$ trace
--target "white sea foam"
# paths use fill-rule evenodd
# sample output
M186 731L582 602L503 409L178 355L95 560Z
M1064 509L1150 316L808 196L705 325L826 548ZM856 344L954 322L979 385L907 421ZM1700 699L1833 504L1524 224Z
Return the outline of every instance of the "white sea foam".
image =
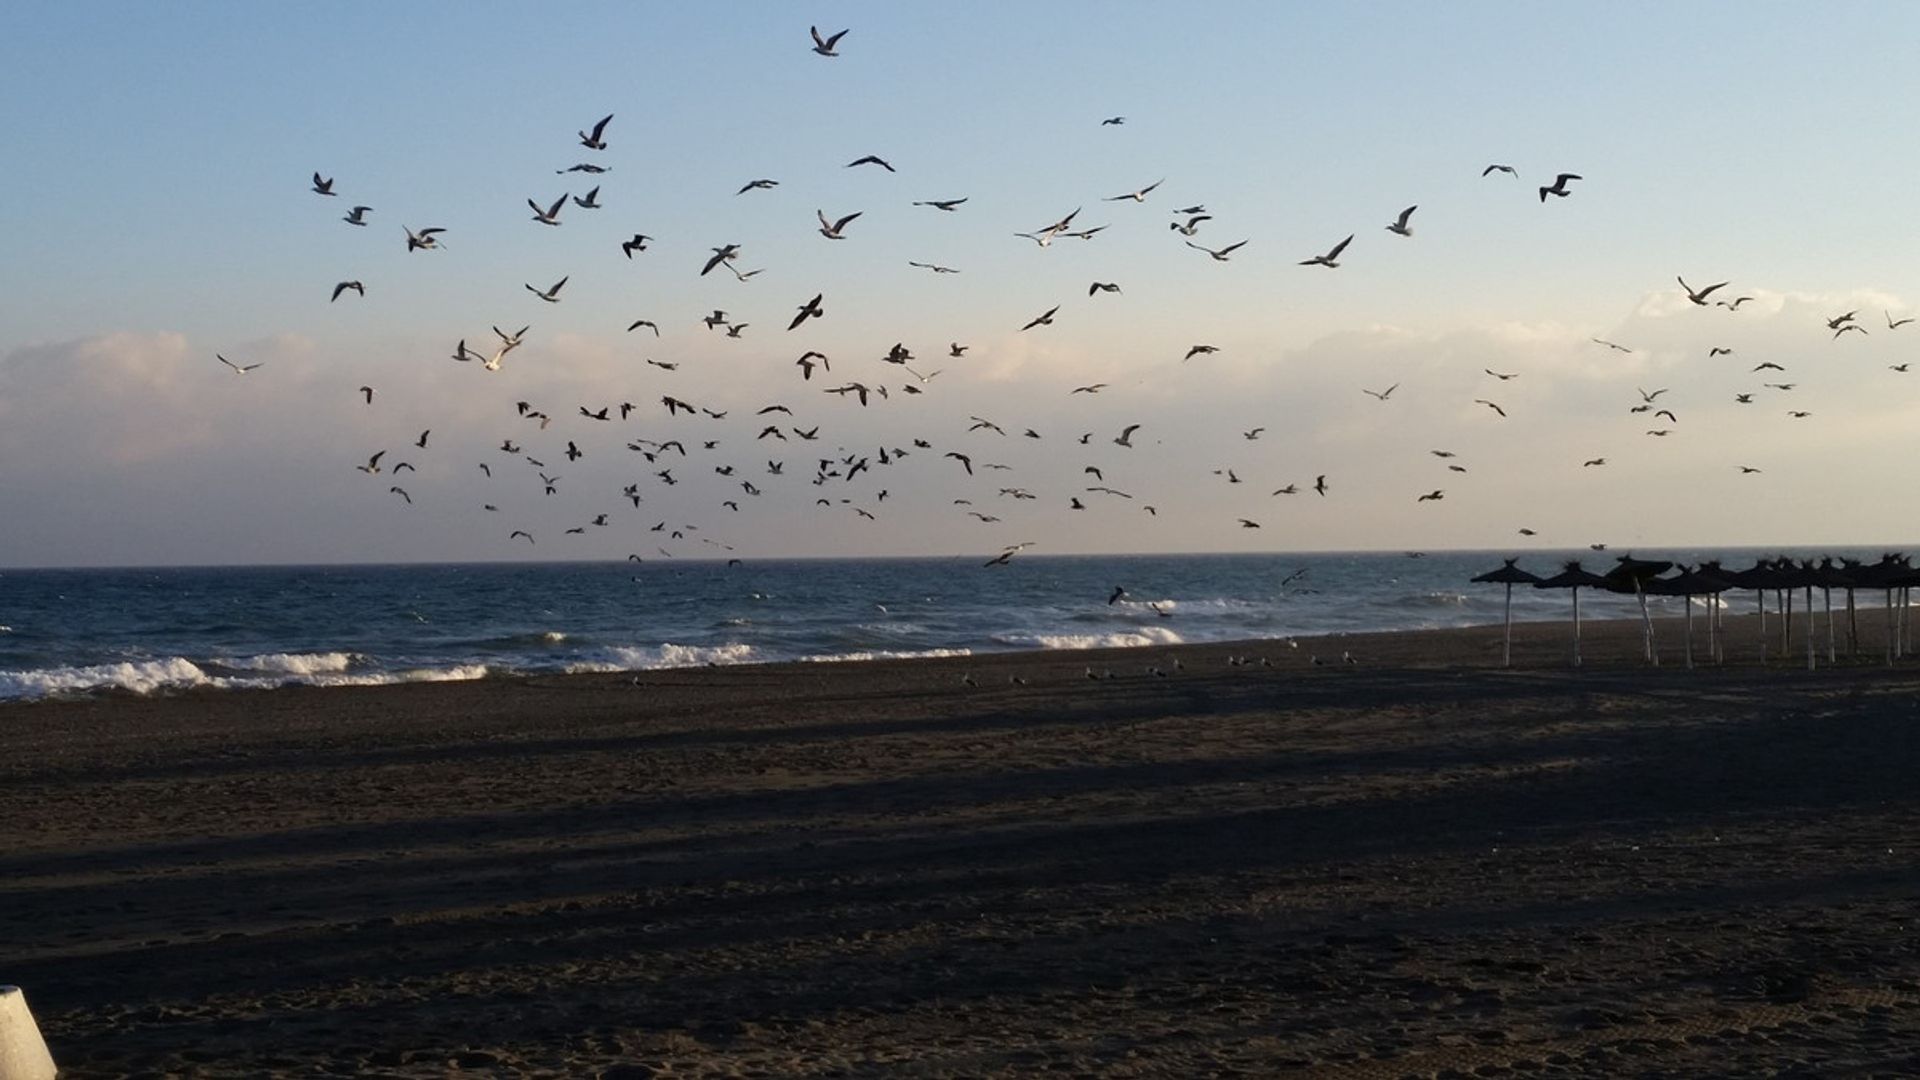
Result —
M391 672L318 675L311 680L314 685L330 687L341 686L372 686L402 683L467 681L485 678L491 671L485 664L469 664L443 668L420 668Z
M556 631L545 631L540 636L542 641L549 643L558 643L566 641L568 637L567 633Z
M802 657L805 662L824 663L853 662L886 659L898 659L970 656L974 653L968 648L933 648L935 649L894 651L890 650L870 650Z
M1179 633L1164 627L1142 627L1137 629L1099 634L1053 634L1018 632L997 634L992 637L998 643L1023 648L1058 649L1082 649L1120 647L1136 647L1177 644L1185 641Z
M0 699L15 699L80 694L116 689L142 694L202 686L229 686L232 680L212 677L192 661L179 657L169 657L156 660L20 671L0 671Z
M222 666L235 670L252 671L273 674L282 674L299 678L309 677L324 673L345 672L355 660L354 654L340 652L321 653L274 653L242 658L222 659L217 662Z
M730 643L714 646L693 646L665 643L656 647L611 646L597 651L595 657L567 665L563 670L568 673L610 672L749 663L759 660L750 644Z

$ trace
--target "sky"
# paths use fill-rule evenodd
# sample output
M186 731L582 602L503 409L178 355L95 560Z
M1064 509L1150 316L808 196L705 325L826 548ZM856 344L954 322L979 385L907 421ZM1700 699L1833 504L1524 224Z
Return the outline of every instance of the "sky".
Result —
M1894 544L1915 540L1911 476L1920 427L1920 325L1888 326L1920 310L1910 188L1920 96L1907 53L1920 10L1904 4L1213 4L1178 14L1148 3L575 5L538 14L500 3L286 5L41 4L13 16L0 99L0 566L445 561L991 553L1020 542L1047 553ZM532 328L493 372L451 359L459 340L486 356L522 324ZM1174 209L1205 206L1194 244L1243 246L1219 262L1183 243ZM598 210L569 205L550 228L526 207L599 186ZM1092 238L1021 239L1074 211ZM747 277L699 270L714 247L732 243ZM444 227L444 250L408 252L403 227ZM833 58L814 54L808 24L846 33ZM820 235L816 213L860 214L837 241ZM1297 265L1353 234L1337 269ZM1566 199L1536 195L1560 171L1580 174ZM826 314L789 332L787 322L817 292ZM853 382L889 390L884 400L821 393ZM603 151L575 135L611 112ZM807 381L793 361L809 349L831 359ZM665 395L726 416L667 415ZM1861 331L1835 336L1826 323L1851 310ZM1675 280L1723 288L1692 304ZM1412 237L1384 229L1410 204ZM566 277L558 304L531 294ZM912 203L966 197L952 213ZM739 336L701 321L718 308ZM897 170L845 164L873 153Z

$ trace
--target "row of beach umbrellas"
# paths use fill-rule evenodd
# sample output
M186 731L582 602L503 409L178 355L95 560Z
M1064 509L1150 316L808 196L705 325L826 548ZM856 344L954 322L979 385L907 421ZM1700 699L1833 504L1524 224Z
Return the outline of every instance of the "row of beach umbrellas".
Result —
M1848 651L1857 656L1859 639L1855 593L1882 591L1886 624L1885 660L1890 664L1911 650L1910 589L1920 582L1920 569L1911 565L1906 554L1886 554L1878 562L1825 558L1819 560L1763 559L1745 570L1729 569L1712 560L1690 567L1660 560L1642 560L1623 554L1605 575L1587 571L1578 560L1566 562L1559 573L1543 578L1518 567L1516 558L1506 559L1501 567L1470 579L1474 582L1505 585L1503 666L1511 666L1512 587L1567 588L1572 598L1574 666L1581 665L1579 591L1583 588L1635 595L1639 603L1647 662L1658 665L1648 596L1681 597L1685 602L1685 651L1687 667L1693 666L1693 599L1738 590L1754 590L1759 617L1761 661L1767 661L1771 639L1767 625L1767 593L1774 596L1782 658L1790 649L1794 593L1804 592L1806 662L1810 670L1817 663L1813 616L1813 590L1820 589L1825 603L1828 663L1836 661L1838 648L1832 593L1844 592ZM1708 605L1709 654L1715 662L1724 661L1724 641L1720 629L1721 603Z

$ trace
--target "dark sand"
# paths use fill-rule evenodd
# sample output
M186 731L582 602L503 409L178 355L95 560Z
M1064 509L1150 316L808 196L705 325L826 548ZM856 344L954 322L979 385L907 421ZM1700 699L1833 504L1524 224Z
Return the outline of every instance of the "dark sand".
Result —
M1680 671L1667 626L1668 667L1641 668L1633 623L1589 628L1587 670L1564 668L1565 627L1522 627L1518 671L1497 671L1500 628L1313 642L776 667L19 705L0 708L0 981L22 984L67 1075L1025 1076L1915 1076L1920 1056L1920 667L1868 662L1808 674L1800 665ZM1227 666L1227 654L1265 656L1276 666ZM1307 664L1348 648L1359 666Z

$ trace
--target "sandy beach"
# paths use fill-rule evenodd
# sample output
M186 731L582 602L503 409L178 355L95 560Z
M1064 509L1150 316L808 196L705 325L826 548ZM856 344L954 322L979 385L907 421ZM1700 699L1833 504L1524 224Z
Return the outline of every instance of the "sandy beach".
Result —
M1661 626L1666 667L1641 666L1637 623L1588 625L1585 669L1567 669L1565 625L1517 626L1514 671L1499 670L1500 627L1304 641L843 664L724 668L349 689L288 689L0 706L0 981L24 986L58 1062L69 1076L749 1076L1910 1076L1920 1069L1920 668L1871 660L1821 670L1752 664L1752 627L1735 619L1736 665L1682 671L1676 625Z

